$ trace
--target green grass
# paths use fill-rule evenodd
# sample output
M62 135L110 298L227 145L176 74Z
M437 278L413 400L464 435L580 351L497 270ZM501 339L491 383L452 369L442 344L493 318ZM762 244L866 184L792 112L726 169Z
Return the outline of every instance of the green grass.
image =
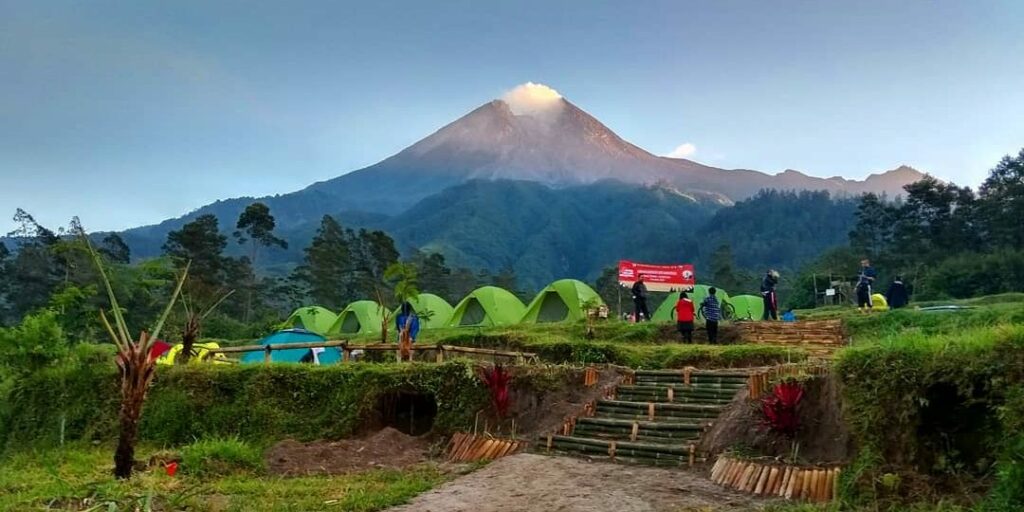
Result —
M263 470L263 461L260 449L235 437L224 438L202 439L181 448L181 460L184 472L199 476L222 475L243 472L250 472L257 473Z
M433 466L425 465L405 470L376 470L343 476L273 477L247 471L215 477L198 477L179 472L173 479L160 467L138 473L129 481L117 481L111 476L113 448L76 445L60 449L17 453L0 460L0 510L8 511L84 509L97 505L99 510L150 510L287 511L314 510L375 511L403 503L413 496L441 483L447 478ZM139 459L147 458L149 452L142 450ZM187 467L187 458L181 465Z

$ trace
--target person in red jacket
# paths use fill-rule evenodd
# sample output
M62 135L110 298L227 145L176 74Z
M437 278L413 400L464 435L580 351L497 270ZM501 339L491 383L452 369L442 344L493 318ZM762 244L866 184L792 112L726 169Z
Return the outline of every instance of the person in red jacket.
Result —
M679 298L675 306L676 310L677 327L685 343L693 343L694 319L694 305L691 299L688 298L687 292L684 291L679 293Z

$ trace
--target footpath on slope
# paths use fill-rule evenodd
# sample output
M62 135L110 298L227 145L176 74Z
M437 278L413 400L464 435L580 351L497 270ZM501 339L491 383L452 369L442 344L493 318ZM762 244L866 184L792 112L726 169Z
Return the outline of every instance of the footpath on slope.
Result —
M730 491L714 484L701 472L675 470L642 466L628 466L589 462L575 458L547 456L527 453L501 458L481 469L447 483L436 489L420 495L407 504L389 510L393 512L533 512L541 510L567 512L676 512L690 510L738 511L758 510L773 502Z

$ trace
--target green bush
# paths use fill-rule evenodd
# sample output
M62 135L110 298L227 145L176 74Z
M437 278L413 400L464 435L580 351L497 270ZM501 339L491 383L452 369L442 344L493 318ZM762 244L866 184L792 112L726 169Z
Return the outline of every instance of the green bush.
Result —
M858 457L856 481L844 487L850 499L871 501L893 497L878 485L882 473L910 472L915 475L955 481L970 477L984 479L997 459L1001 485L1008 489L1022 484L1017 455L1019 445L1005 441L1020 429L1021 417L1019 388L1024 382L1024 325L997 325L932 336L913 331L841 351L835 365L835 370L842 382L844 415L862 456L870 454L871 461Z
M218 476L239 473L259 473L263 471L264 465L261 450L236 437L214 438L198 440L181 448L181 470L188 474L199 476Z
M945 297L962 298L1011 292L1018 292L1024 290L1024 251L1017 250L980 254L963 254L946 259L930 270L920 287L922 298L941 298Z
M347 437L376 416L381 396L399 391L432 395L439 406L433 428L442 433L472 426L476 412L489 407L489 397L468 362L456 360L444 363L382 364L363 363L313 367L295 364L220 366L196 366L160 368L146 402L140 427L140 439L166 445L181 445L196 439L238 436L241 440L257 443L289 437L305 440ZM69 368L51 368L15 381L6 407L0 409L0 448L57 445L63 430L65 440L110 440L116 436L116 414L120 397L115 368L110 363ZM563 375L569 371L558 367L515 372L516 383L549 382L552 374Z
M4 329L0 328L0 363L10 372L33 372L45 367L54 365L66 359L70 346L56 312L48 310L42 310L25 316L19 326Z

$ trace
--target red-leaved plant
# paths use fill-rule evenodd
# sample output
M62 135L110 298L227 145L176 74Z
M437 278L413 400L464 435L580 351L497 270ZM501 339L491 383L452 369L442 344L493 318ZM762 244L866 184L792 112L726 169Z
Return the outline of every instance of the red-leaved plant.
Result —
M507 415L509 404L509 384L511 380L511 375L501 364L495 364L494 366L481 368L479 376L489 390L491 395L491 399L499 418L503 418Z
M772 393L762 398L761 403L765 424L769 430L780 433L791 439L795 436L800 427L800 423L797 408L803 397L804 391L802 384L796 381L778 383L773 389Z

